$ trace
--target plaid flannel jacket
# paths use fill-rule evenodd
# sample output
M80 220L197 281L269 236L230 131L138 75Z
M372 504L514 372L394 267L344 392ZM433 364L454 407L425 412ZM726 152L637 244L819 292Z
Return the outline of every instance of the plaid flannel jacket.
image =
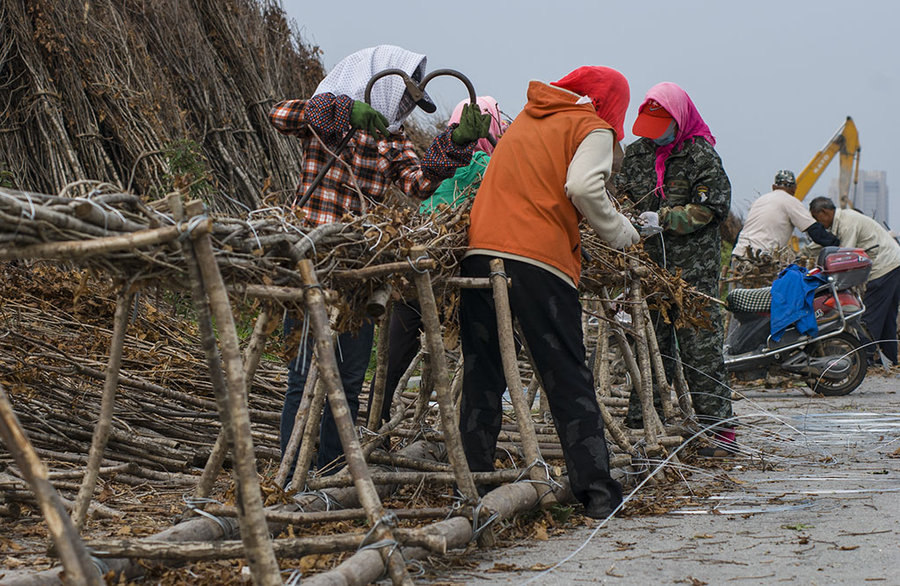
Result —
M452 176L456 169L469 163L475 143L461 147L451 141L452 127L436 137L421 161L414 151L412 143L401 133L392 135L391 141L376 137L359 128L304 207L307 220L313 226L339 221L345 214L361 213L360 193L376 202L382 202L390 185L396 182L401 190L409 196L424 199L430 196L443 179ZM269 113L270 121L279 132L299 137L304 143L305 158L300 182L297 189L297 198L303 195L320 170L331 159L331 153L350 129L350 111L354 100L346 96L323 93L306 100L287 100L276 104Z

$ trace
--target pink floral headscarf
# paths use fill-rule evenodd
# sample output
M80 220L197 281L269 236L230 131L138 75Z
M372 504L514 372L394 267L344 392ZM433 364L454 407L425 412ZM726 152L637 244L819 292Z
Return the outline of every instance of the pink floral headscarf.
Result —
M666 160L671 153L682 145L685 141L694 137L701 137L707 140L711 145L715 146L716 141L688 94L676 84L671 82L662 82L649 89L640 107L641 108L651 100L658 102L674 119L678 126L675 139L672 143L664 146L657 147L656 153L655 168L657 175L657 192L661 197L665 197L663 190Z
M477 102L482 112L491 116L491 123L489 132L496 142L505 130L508 124L502 120L499 106L497 100L490 96L477 96ZM449 120L448 124L459 123L464 105L469 103L469 99L463 99L454 109ZM495 148L487 138L480 138L476 144L476 150L480 150L485 152L490 155Z

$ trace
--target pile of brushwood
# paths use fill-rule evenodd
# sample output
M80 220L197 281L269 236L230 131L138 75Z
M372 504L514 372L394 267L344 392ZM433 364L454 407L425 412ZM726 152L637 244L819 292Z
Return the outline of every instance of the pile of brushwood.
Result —
M263 0L5 0L0 7L0 111L4 112L0 141L0 184L47 193L58 193L65 186L85 178L116 184L120 190L152 196L185 187L194 197L204 197L215 210L233 213L259 208L267 195L280 196L293 190L303 157L297 141L283 139L270 125L266 114L276 100L308 97L324 75L318 48L305 44L277 1Z

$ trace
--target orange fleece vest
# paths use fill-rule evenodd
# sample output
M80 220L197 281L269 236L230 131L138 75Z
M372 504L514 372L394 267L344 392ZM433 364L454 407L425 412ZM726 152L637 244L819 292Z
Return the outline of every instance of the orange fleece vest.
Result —
M570 277L577 287L581 270L580 234L578 226L582 217L564 192L568 166L582 140L592 131L612 127L597 116L592 104L575 105L578 95L540 82L531 81L528 91L528 103L504 134L493 153L470 214L469 249L486 249L523 256L555 267Z

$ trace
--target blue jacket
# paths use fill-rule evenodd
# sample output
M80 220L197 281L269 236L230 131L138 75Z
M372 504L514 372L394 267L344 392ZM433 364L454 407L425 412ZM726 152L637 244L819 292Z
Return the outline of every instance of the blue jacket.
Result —
M821 274L807 275L806 270L794 263L781 271L771 287L772 297L770 323L770 333L774 341L780 340L784 333L794 323L801 334L817 335L818 329L813 304L814 292L817 287L826 282L826 278Z

